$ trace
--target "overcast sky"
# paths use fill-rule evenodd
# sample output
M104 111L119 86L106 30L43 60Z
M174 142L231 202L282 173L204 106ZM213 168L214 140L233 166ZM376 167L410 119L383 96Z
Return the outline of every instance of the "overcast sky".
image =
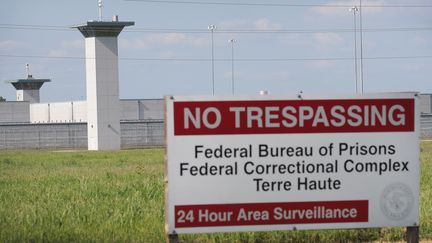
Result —
M207 28L211 23L218 27L214 33L215 78L215 94L220 95L231 95L232 68L230 39L237 39L234 48L235 94L256 94L261 90L267 90L272 94L296 93L301 90L305 93L355 93L354 42L354 14L348 10L350 5L359 5L357 1L292 0L252 1L199 0L181 1L142 1L104 0L103 17L110 21L113 14L118 14L121 21L135 21L135 25L124 30L119 37L120 98L160 98L168 94L183 95L212 94L211 35ZM85 100L85 76L84 39L78 31L67 27L98 18L97 0L73 0L69 1L49 0L30 1L20 0L2 0L0 10L0 95L15 101L15 89L3 81L26 77L25 64L30 63L30 71L35 78L51 78L52 82L44 85L41 90L41 102ZM363 0L363 71L365 92L418 91L424 93L432 93L432 0Z

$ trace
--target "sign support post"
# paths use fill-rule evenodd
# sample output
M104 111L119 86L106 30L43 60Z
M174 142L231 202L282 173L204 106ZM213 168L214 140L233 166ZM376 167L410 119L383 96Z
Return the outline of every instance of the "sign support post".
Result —
M167 234L167 243L179 243L179 241L178 234Z
M406 228L406 233L407 243L418 243L419 241L419 226L411 226Z

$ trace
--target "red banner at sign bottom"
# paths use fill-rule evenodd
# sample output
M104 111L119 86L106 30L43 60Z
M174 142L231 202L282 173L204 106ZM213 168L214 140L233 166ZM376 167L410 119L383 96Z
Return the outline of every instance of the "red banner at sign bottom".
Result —
M197 205L179 205L175 206L175 228L199 227L222 226L264 225L289 224L308 224L329 223L368 222L368 200L352 200L350 201L324 201L302 202L259 203L235 204L219 204Z

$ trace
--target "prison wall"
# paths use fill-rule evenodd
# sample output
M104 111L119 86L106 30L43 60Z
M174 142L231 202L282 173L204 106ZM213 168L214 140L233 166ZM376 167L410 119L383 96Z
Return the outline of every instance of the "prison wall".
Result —
M87 123L78 123L54 123L50 124L46 123L30 124L4 124L0 125L0 150L11 149L87 149ZM143 121L121 122L121 148L140 148L158 146L164 146L164 124L162 120L153 120L151 121Z
M30 104L29 102L11 101L3 101L5 102L0 102L0 123L28 123L30 120L29 110Z

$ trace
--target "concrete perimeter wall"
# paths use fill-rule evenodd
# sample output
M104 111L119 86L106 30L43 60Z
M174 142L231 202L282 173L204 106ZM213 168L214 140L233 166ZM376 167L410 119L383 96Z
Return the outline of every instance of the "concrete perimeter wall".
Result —
M0 102L0 123L28 123L30 119L30 111L29 113L30 107L30 103L28 102L10 101Z
M30 123L58 123L87 122L87 105L86 101L75 101L71 102L66 102L44 103L30 104Z
M67 123L62 124L20 124L0 125L0 149L48 149L71 148L69 149L83 148L87 148L87 127L86 123Z
M432 114L432 94L420 94L420 112L426 114Z
M67 123L45 124L14 124L0 125L0 150L9 149L87 149L87 123ZM152 121L121 122L121 148L139 148L164 145L164 124L162 120L156 120Z
M87 101L72 101L70 102L62 102L44 103L30 104L30 119L27 114L27 121L22 119L18 122L43 123L64 123L87 122ZM120 100L120 120L123 121L148 120L160 120L164 118L164 104L162 99L130 99L128 100ZM9 107L12 103L8 106L7 112L11 114L7 116L10 117L14 114L10 111L16 109L18 114L24 113L16 108ZM28 114L29 105L27 101L27 112ZM18 104L23 102L13 102ZM2 110L0 106L0 113Z
M87 123L67 123L45 124L10 124L0 125L0 150L5 149L87 149ZM140 148L154 146L164 146L164 124L163 120L147 120L145 121L125 121L121 122L121 148ZM432 114L423 114L421 117L421 135L422 139L432 139Z

